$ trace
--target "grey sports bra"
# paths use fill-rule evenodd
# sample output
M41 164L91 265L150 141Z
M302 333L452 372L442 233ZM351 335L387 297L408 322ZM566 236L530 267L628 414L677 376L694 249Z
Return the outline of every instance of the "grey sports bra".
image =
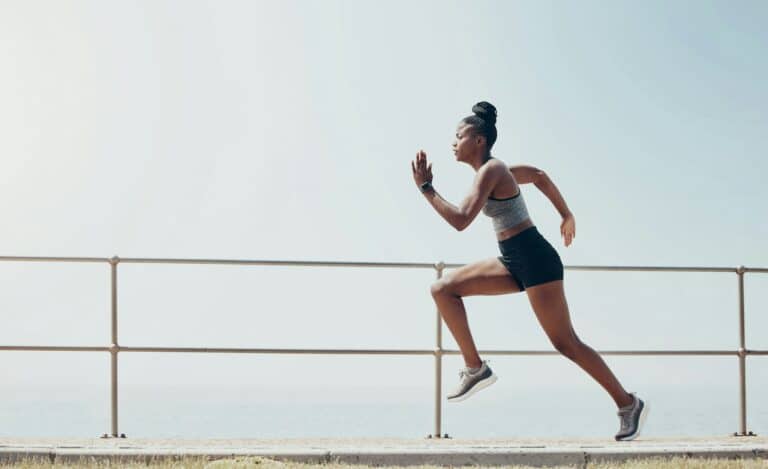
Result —
M518 194L512 197L504 199L497 199L490 196L482 210L484 214L491 217L495 232L499 232L517 225L529 218L529 215L520 188Z

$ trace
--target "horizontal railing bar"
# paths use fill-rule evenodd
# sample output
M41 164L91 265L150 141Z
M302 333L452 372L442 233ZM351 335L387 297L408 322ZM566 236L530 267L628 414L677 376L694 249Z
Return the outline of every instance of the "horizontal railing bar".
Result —
M353 355L434 355L438 351L425 349L302 349L280 348L233 348L197 347L159 347L119 346L114 348L120 352L157 352L180 353L240 353L263 354L298 354ZM698 356L717 355L721 356L738 355L738 351L732 350L602 350L597 352L602 355L639 355L660 356L679 355ZM92 351L107 352L111 351L112 347L82 346L31 346L0 346L0 351ZM479 353L486 355L559 355L560 352L552 350L480 350ZM762 350L746 350L745 355L768 355L768 351ZM440 353L444 355L459 355L461 351L444 349Z
M391 268L435 268L436 264L430 263L367 262L304 261L254 260L197 259L132 258L121 258L120 263L147 263L170 264L212 264L282 266L331 267L368 267ZM690 267L636 266L563 266L567 270L629 271L663 271L686 272L719 272L736 273L738 268L734 267ZM444 268L458 268L467 264L458 263L443 263ZM745 271L764 271L768 272L768 269L745 269Z
M44 257L22 256L0 256L0 261L8 261L13 262L17 261L28 262L64 262L87 263L94 263L109 262L109 258L85 257Z
M712 350L705 350L701 351L697 350L633 350L621 351L611 350L607 351L597 350L596 352L601 355L637 355L660 356L682 355L693 356L711 356L716 355L723 356L738 355L738 351ZM479 351L480 354L487 355L560 355L560 352L554 351L502 350L490 350L486 351ZM450 351L444 350L443 355L460 355L461 351L453 350ZM752 354L749 351L747 355Z
M35 345L27 346L4 346L0 345L0 351L64 351L87 352L99 351L98 352L110 351L110 347L98 346L39 346Z
M643 271L666 272L722 272L733 273L737 272L737 268L717 267L673 267L651 266L581 266L576 265L572 266L564 266L565 270L600 271Z
M189 264L284 266L329 267L366 267L389 268L436 268L437 264L433 263L383 262L308 261L262 260L212 259L149 258L114 258L121 263ZM649 266L613 266L565 265L565 270L622 271L695 272L737 272L739 267L679 267ZM108 263L114 260L110 258L90 257L47 257L25 256L0 256L0 261L59 262L104 262ZM743 272L768 273L768 268L754 268L744 267ZM466 265L461 263L443 263L443 268L457 268Z
M265 354L311 354L358 355L433 355L435 350L413 349L295 349L273 348L213 348L191 347L149 347L119 346L120 352L155 352L208 353L242 353Z
M167 264L206 264L229 265L250 265L273 266L293 266L316 267L369 267L392 268L435 268L435 263L416 263L394 262L367 262L301 261L259 260L237 260L215 259L161 259L139 258L121 258L119 263L144 263Z

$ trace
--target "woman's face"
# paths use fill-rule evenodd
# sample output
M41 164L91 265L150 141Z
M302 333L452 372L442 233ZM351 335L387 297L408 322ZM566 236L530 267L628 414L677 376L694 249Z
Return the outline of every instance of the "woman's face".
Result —
M457 128L454 142L452 146L457 161L469 161L474 154L478 151L478 144L476 136L472 130L472 127L466 124L460 123Z

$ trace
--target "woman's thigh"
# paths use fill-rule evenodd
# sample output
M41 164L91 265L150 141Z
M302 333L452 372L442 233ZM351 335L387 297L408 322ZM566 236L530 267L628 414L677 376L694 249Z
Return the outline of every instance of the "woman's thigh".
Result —
M457 296L490 295L496 295L520 292L520 288L507 269L498 258L494 257L468 264L451 271L435 284L437 289Z
M571 344L578 340L571 321L570 314L564 290L564 283L561 279L526 288L530 303L539 322L552 343L557 346Z

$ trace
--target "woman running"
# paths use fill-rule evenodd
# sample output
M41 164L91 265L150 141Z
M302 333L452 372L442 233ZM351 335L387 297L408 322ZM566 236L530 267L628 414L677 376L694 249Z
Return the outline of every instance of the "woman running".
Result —
M533 183L550 199L563 218L560 228L566 248L575 237L575 219L555 185L545 172L534 167L522 165L509 167L502 161L490 155L490 151L497 138L495 107L487 102L481 102L472 107L473 115L460 120L453 145L456 160L469 165L477 172L469 193L458 208L443 199L432 185L432 170L424 151L419 151L411 165L414 179L429 203L451 226L460 231L469 225L481 210L492 219L501 255L466 265L453 271L432 285L431 292L440 313L460 348L466 367L460 371L459 387L446 397L449 402L461 401L496 381L496 377L486 362L480 358L471 334L462 297L476 295L495 295L525 291L540 324L556 349L587 372L610 394L618 408L620 427L615 440L632 440L638 436L649 410L646 402L625 390L600 356L577 336L572 326L563 286L563 266L558 253L540 233L529 217L519 184Z

